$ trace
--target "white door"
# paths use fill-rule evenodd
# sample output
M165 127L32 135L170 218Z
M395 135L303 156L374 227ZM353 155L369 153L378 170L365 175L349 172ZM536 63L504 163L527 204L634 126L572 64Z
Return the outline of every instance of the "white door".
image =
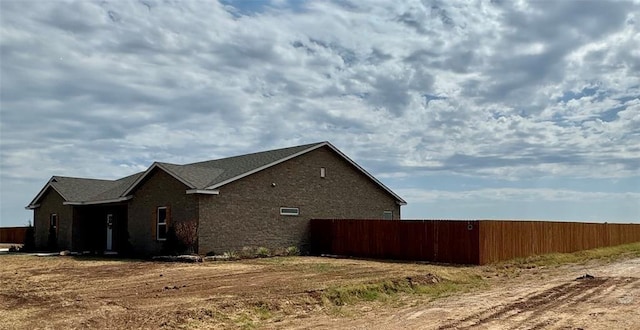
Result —
M106 248L107 252L112 250L112 244L113 232L112 234L113 228L113 215L111 214L107 214L107 231Z

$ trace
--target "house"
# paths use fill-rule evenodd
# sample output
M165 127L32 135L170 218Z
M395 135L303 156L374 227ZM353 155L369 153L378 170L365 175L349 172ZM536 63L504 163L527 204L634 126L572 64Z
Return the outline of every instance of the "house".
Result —
M37 247L45 247L52 236L60 249L102 251L122 251L128 247L138 254L158 254L166 240L169 227L190 224L197 228L197 251L202 254L211 252L218 253L240 249L245 246L264 246L270 248L297 246L303 250L309 247L309 224L311 218L343 218L400 219L400 207L405 201L327 141L304 145L182 165L155 162L145 171L116 180L102 180L53 176L26 208L33 210Z

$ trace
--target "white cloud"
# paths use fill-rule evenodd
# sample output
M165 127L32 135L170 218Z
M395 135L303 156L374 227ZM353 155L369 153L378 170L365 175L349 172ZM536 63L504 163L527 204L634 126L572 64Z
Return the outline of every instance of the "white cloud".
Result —
M603 200L609 201L626 200L640 200L640 193L636 192L600 192L542 188L491 188L460 191L455 191L420 189L412 188L414 189L399 189L397 192L406 197L408 201L412 201L418 203L422 202L453 201L487 200L508 202L508 201L531 202L573 202Z
M639 2L497 2L386 1L224 2L169 2L143 1L88 2L1 1L0 42L1 180L45 180L55 174L90 176L95 173L114 178L145 167L153 161L187 162L328 139L380 177L398 179L436 173L519 181L542 176L562 179L627 178L640 176L640 14ZM18 188L2 184L3 197ZM20 191L27 201L34 192L31 188ZM3 218L16 205L3 205Z

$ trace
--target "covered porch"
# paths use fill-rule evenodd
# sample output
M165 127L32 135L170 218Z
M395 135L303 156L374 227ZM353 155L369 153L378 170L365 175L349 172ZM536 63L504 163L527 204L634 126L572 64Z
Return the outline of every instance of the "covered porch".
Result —
M128 207L126 203L113 203L109 204L87 205L73 205L72 250L77 251L88 251L99 254L106 253L125 253L128 249Z

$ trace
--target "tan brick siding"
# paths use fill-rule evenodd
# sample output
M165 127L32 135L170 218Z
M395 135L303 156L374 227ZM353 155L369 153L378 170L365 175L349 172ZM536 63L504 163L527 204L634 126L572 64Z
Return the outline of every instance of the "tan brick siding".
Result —
M313 218L360 218L381 219L385 210L392 210L394 219L400 219L400 207L393 197L326 146L313 151L221 187L219 195L200 195L200 208L199 249L200 253L214 252L219 253L239 249L245 246L285 247L294 245L306 249L309 242L309 220ZM280 216L280 207L299 207L300 216ZM320 167L326 168L326 178L320 178Z
M67 205L63 205L64 200L54 189L49 188L40 201L40 207L34 210L34 222L36 241L36 245L38 249L46 249L48 241L50 215L56 212L58 219L57 241L59 250L72 249L72 233L73 211L72 206Z
M199 221L199 253L220 252L240 249L245 246L263 246L271 248L293 246L307 249L309 241L309 220L313 218L359 218L382 219L384 211L393 211L394 219L400 219L400 207L396 202L395 198L326 146L300 156L221 187L219 195L186 194L187 186L162 170L156 169L137 187L127 207L129 240L135 252L148 255L160 253L162 242L155 239L156 209L160 206L170 207L170 224L182 221ZM34 211L34 224L36 228L36 245L46 248L50 213L57 213L59 222L58 241L60 248L71 249L73 206L64 206L62 197L51 189L41 198L41 206ZM301 210L298 216L280 216L280 207L296 207ZM326 170L326 176L322 178L319 171L323 166ZM80 232L76 229L76 240ZM79 218L75 221L87 221Z
M136 253L147 254L158 254L162 247L162 241L155 240L155 216L157 207L166 206L170 208L170 222L175 223L181 221L197 221L198 215L198 195L186 195L188 187L162 170L155 169L149 176L133 193L133 198L128 205L128 220L129 239Z

